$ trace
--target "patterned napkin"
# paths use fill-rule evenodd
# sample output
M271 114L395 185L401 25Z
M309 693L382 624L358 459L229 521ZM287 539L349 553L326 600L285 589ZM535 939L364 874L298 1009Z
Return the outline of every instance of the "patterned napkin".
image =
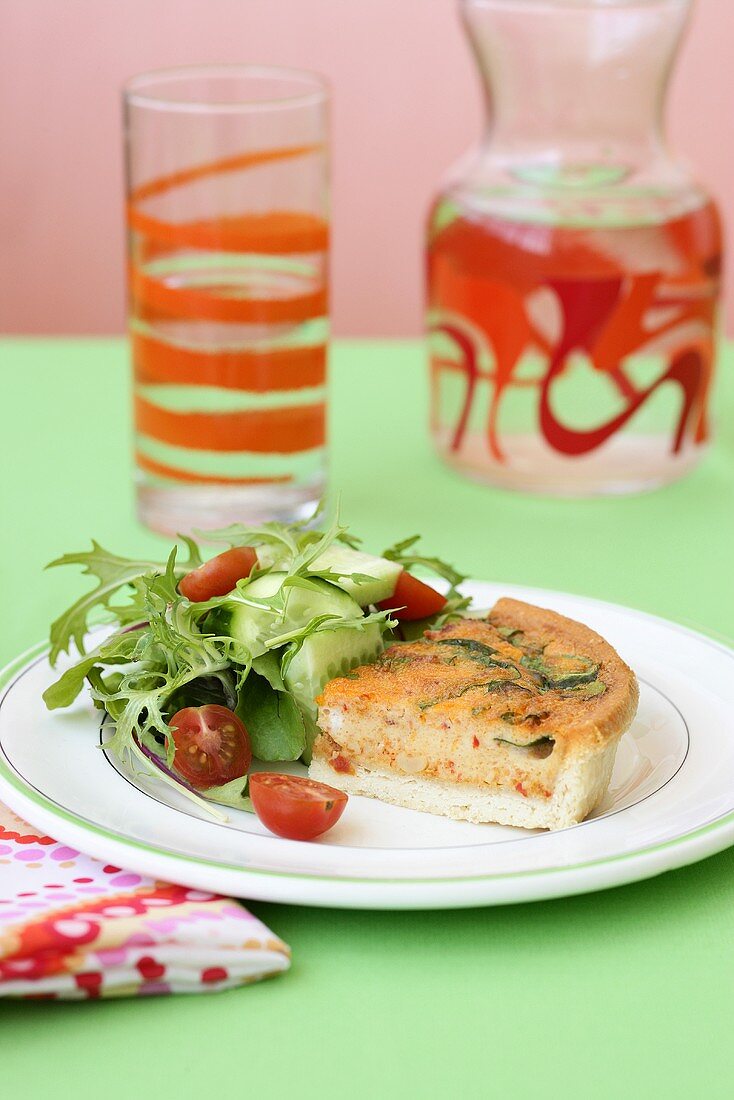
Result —
M219 990L252 982L289 968L289 949L239 903L210 893L162 883L85 856L37 831L0 804L0 995L30 998L85 998Z

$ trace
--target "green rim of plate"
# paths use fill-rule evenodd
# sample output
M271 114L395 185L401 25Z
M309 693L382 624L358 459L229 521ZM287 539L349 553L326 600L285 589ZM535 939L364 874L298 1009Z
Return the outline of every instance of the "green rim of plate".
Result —
M262 875L284 879L297 879L302 881L353 883L362 885L449 884L543 877L635 860L645 856L679 847L703 836L725 830L726 826L734 822L734 811L681 836L628 853L585 862L533 870L446 877L405 877L399 879L299 873L295 871L278 871L227 863L218 863L196 856L183 854L140 841L99 826L68 811L24 782L0 754L0 773L11 786L40 807L72 823L84 831L145 852L184 863L193 863L215 870L231 871L250 876ZM3 699L20 674L48 649L47 643L40 643L22 654L0 671L0 688ZM719 648L731 652L728 648L678 624L673 624ZM667 621L644 612L635 612L662 623Z

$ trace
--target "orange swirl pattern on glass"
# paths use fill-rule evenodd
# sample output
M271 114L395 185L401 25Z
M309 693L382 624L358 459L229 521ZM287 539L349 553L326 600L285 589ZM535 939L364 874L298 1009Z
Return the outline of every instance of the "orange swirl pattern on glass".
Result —
M134 399L137 430L148 437L169 445L207 451L236 452L243 449L242 442L246 441L247 452L289 454L322 446L325 440L325 405L322 401L316 404L259 410L215 413L203 412L182 412L165 409L139 396Z
M152 459L140 451L136 451L135 458L138 465L142 469L152 474L168 480L184 481L193 484L236 486L248 486L268 484L285 483L292 479L287 475L273 476L260 478L256 477L236 477L209 475L186 471Z
M310 214L282 211L173 223L167 223L130 207L128 213L128 226L144 238L145 258L150 259L175 247L191 247L223 251L278 254L310 253L325 250L328 244L328 228L322 219Z
M302 388L323 386L326 381L326 348L324 344L299 348L250 350L210 351L180 347L148 335L133 332L131 339L135 380L140 384L159 384L212 386L255 393L298 390Z
M139 204L191 183L226 173L320 153L321 146L304 146L256 151L195 166L147 182L132 191L126 211L131 238L129 284L132 319L131 336L135 384L136 462L147 474L167 482L232 485L293 481L293 475L277 472L249 477L197 468L196 453L297 456L326 445L326 408L321 391L326 383L326 324L305 342L301 327L325 320L329 302L323 264L329 237L326 219L307 211L276 210L169 222ZM187 468L149 450L151 444L192 456ZM235 392L256 397L252 408L228 407ZM209 389L209 402L197 407L196 392ZM298 399L298 392L315 389L312 401ZM210 409L211 394L222 394L216 409ZM177 398L173 406L159 394L167 392ZM279 403L267 404L267 394L279 395Z
M327 301L325 289L285 298L241 298L230 296L228 286L211 286L204 290L167 286L157 279L144 275L134 269L130 272L130 289L134 312L139 319L149 322L172 319L203 320L257 324L299 323L318 317L325 312Z

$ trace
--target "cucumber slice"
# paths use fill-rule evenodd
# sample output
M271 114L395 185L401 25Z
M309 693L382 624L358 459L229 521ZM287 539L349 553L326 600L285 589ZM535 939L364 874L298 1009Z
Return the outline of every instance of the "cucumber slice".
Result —
M327 570L339 575L338 585L363 607L389 599L394 594L398 579L403 567L395 562L358 551L344 545L336 544L331 546L315 559L310 568L315 572Z
M351 669L375 660L384 649L382 632L378 623L370 623L362 629L333 628L311 635L304 642L291 661L284 678L284 685L294 696L305 713L315 718L317 711L315 700L328 681L338 676L347 674Z
M277 603L279 613L238 602L225 603L211 613L206 622L207 631L230 636L243 645L254 659L267 652L266 642L280 635L304 627L312 618L327 614L346 619L358 619L362 617L362 611L358 604L340 588L328 582L314 578L307 588L288 586ZM245 594L255 600L271 600L280 593L286 574L282 572L271 572L256 578L245 587Z
M286 558L287 554L284 547L278 544L266 543L255 547L257 558L257 565L259 570L280 569L285 569L287 566Z
M234 602L223 604L213 610L206 619L205 627L208 632L233 638L239 642L255 657L266 652L265 641L284 629L280 616L271 612L239 603ZM246 588L247 594L254 599L268 599L278 594L286 573L269 573L255 579Z

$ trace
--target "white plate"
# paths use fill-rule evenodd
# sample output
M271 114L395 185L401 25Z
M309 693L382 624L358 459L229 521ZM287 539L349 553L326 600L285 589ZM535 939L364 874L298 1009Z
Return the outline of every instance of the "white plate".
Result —
M341 822L319 842L303 843L274 838L253 815L232 810L228 824L213 822L159 782L123 774L99 747L99 719L87 698L65 712L46 712L40 694L55 676L41 648L17 660L0 677L0 798L19 814L63 842L104 860L164 879L245 898L315 905L372 908L438 908L516 902L580 893L637 880L701 859L734 843L734 741L729 693L734 677L734 651L676 624L611 604L555 592L475 582L466 586L478 606L490 606L499 595L509 594L577 618L602 633L637 672L642 691L637 719L621 742L610 790L600 809L585 823L557 833L534 833L502 826L467 824L353 797Z

